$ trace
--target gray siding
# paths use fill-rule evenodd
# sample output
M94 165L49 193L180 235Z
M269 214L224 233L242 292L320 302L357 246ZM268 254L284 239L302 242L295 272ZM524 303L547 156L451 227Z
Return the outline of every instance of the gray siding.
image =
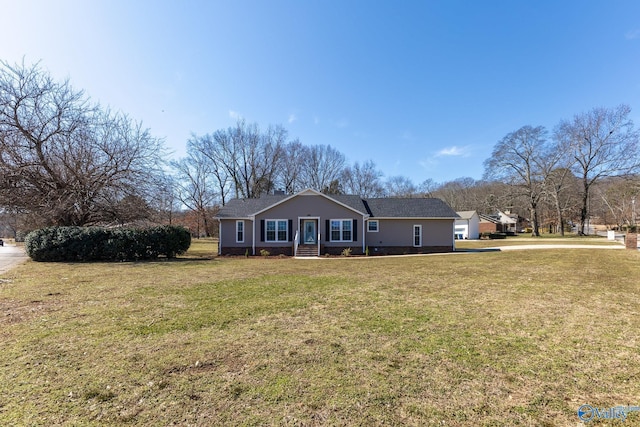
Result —
M300 195L285 202L256 216L256 245L265 246L282 246L282 243L260 242L260 233L259 228L262 220L271 219L285 219L293 221L293 230L290 231L293 237L300 226L298 219L304 217L319 218L318 228L321 243L325 246L345 246L345 242L334 242L326 241L326 220L331 219L353 219L357 220L357 229L356 234L357 240L348 243L349 245L358 246L362 246L362 215L357 213L353 210L333 202L322 196L310 195Z
M413 246L413 225L422 225L422 247L434 246L438 247L445 246L451 246L453 238L453 219L432 219L427 220L423 219L379 219L379 232L367 232L367 245L371 247L381 246L382 247L399 246L404 247Z
M253 229L253 225L251 220L245 219L244 224L245 230L244 243L236 243L236 219L223 219L220 223L221 246L224 247L237 248L252 247Z

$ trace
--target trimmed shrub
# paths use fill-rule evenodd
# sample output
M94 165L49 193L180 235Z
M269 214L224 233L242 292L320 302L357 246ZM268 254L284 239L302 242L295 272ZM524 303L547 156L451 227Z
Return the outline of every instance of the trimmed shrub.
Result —
M127 261L149 259L154 259L163 256L173 258L187 251L191 242L191 235L184 227L168 226L160 226L146 229L109 229L97 227L50 227L33 231L25 237L25 249L27 253L33 260L54 262L65 261Z

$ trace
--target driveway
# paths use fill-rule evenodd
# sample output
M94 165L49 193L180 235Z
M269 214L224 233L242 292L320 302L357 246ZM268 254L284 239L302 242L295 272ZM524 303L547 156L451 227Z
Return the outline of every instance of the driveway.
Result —
M29 258L24 251L24 247L20 246L10 245L5 244L5 246L0 246L0 274L4 274L12 268L24 262Z

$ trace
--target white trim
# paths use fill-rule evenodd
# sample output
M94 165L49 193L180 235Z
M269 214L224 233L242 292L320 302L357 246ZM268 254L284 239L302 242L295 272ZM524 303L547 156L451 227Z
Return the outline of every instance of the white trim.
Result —
M412 241L413 247L422 247L423 245L422 225L420 224L414 224L412 228ZM419 245L416 245L415 240L416 237L420 237L419 238ZM417 227L419 230L419 232L418 236L415 233Z
M379 229L380 223L378 219L369 219L365 222L367 222L367 226L366 231L371 233L375 233L379 232ZM373 221L376 225L376 229L375 230L371 230L369 227L369 224L372 223Z
M329 218L329 242L333 243L350 242L354 242L353 235L354 230L353 229L353 218L342 218L344 219L336 218ZM340 221L340 240L333 240L332 231L333 233L332 224L333 221ZM351 235L351 240L343 240L344 232L343 226L346 221L351 223L350 231Z
M300 228L301 223L305 220L316 220L316 239L318 234L320 234L320 222L321 218L318 216L299 216L298 219L297 228L298 226L297 231L299 231L299 239L301 240L305 239L303 237L304 232ZM320 244L320 240L318 240L317 244Z
M236 243L244 243L245 239L244 237L246 232L245 227L245 220L236 220L235 225L236 225L235 230ZM240 224L242 224L242 240L238 240L238 231L239 233L238 226Z
M289 242L289 234L290 232L288 224L289 224L289 219L265 219L264 228L265 226L264 235L265 238L264 243L276 243ZM267 223L271 221L275 223L275 240L268 240L267 229ZM279 240L278 237L279 232L278 225L279 222L284 222L286 226L286 233L285 240Z

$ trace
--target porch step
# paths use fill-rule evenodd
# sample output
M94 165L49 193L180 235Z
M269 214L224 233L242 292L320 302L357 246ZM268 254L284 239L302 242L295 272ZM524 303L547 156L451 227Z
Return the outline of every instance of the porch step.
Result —
M296 257L314 257L318 256L318 249L317 245L299 245L297 249Z

